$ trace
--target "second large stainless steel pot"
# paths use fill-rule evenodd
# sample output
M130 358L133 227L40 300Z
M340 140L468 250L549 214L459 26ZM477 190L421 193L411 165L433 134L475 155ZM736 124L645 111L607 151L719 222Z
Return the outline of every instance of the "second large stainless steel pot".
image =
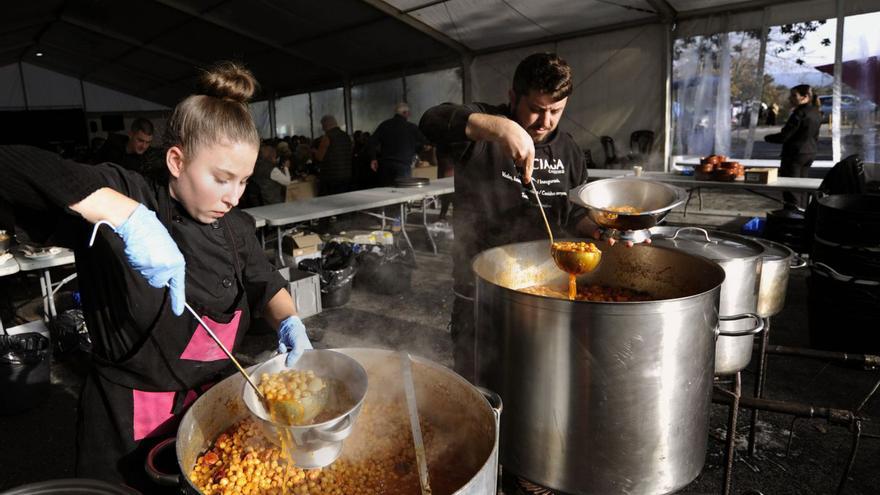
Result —
M764 239L755 239L766 248L762 256L762 264L757 307L757 313L762 317L766 318L776 315L783 309L788 285L789 276L791 268L800 268L806 266L806 261L795 255L792 250L785 245Z
M739 235L693 227L652 227L652 241L655 245L669 247L706 258L716 262L724 269L726 277L721 289L719 315L726 317L757 313L764 245ZM763 328L763 324L755 318L734 318L721 321L722 334L717 341L715 356L715 375L734 374L746 368L751 360L754 334ZM743 333L732 337L730 333Z
M645 291L657 297L658 301L609 303L571 301L538 296L516 290L533 285L561 282L566 278L550 258L546 240L490 248L474 258L473 267L476 277L476 357L480 382L504 397L505 411L502 426L502 464L510 471L540 485L571 494L666 494L685 486L700 473L705 459L716 331L718 326L718 296L725 272L714 262L671 249L645 245L630 248L602 245L603 259L596 271L579 279L579 283L596 283Z

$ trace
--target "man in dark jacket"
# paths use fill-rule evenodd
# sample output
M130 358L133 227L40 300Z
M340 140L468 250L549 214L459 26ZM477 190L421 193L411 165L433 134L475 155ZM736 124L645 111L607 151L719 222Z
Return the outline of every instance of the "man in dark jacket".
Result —
M127 169L144 174L148 174L155 162L160 162L161 167L164 168L164 155L158 157L161 153L150 151L154 133L154 126L148 119L138 118L132 122L127 136L118 134L111 134L107 139L97 154L95 162L99 163L108 162L117 164Z
M520 63L516 70L508 104L495 106L479 103L465 105L443 104L429 109L422 117L420 127L430 141L450 151L455 167L455 191L453 271L455 297L451 326L456 371L469 380L475 380L474 357L474 282L470 267L472 257L486 249L514 242L546 239L547 235L532 189L523 185L534 181L552 228L558 236L590 236L596 228L583 209L569 202L567 196L570 189L586 182L587 174L583 153L570 135L557 128L572 89L571 69L565 61L553 54L540 53L529 56ZM521 179L516 166L522 167L523 174Z
M818 109L814 104L812 88L808 85L798 85L791 89L789 101L793 109L792 113L785 125L779 133L765 136L765 141L782 144L780 176L787 177L807 177L817 151L819 130L821 122L821 115ZM785 206L790 208L795 206L806 207L806 198L798 198L790 192L784 191L783 196Z
M416 153L428 145L428 141L416 125L409 122L410 110L406 103L398 103L395 108L395 116L381 123L370 138L370 149L372 154L371 167L374 172L378 172L382 185L393 185L395 178L411 176L413 161Z
M319 163L319 196L329 195L346 192L352 189L352 140L345 131L341 130L335 117L331 115L326 115L321 118L321 123L324 134L319 143L314 155L315 161Z

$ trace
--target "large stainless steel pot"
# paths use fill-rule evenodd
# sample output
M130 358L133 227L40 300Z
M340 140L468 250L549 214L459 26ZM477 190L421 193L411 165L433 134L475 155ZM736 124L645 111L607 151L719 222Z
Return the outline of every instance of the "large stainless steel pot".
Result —
M788 285L789 276L791 268L800 268L806 266L806 262L785 245L764 239L754 239L765 248L762 258L762 264L757 307L757 314L765 319L778 314L783 309Z
M757 314L759 287L761 278L762 258L765 248L757 242L735 234L693 227L672 227L662 226L652 228L652 241L655 245L669 247L707 258L719 264L724 270L726 275L721 291L719 313L722 317L731 317L748 314ZM721 320L722 335L718 338L715 355L715 375L734 374L746 368L751 360L754 339L753 334L763 330L763 323L756 318L734 318ZM742 333L733 337L728 333Z
M540 485L571 494L668 494L691 482L701 471L705 458L720 288L725 272L714 262L672 249L646 245L631 247L600 245L604 256L597 270L579 278L579 282L632 288L654 294L659 300L643 302L604 303L561 300L517 291L536 284L564 283L565 277L550 258L546 240L502 246L480 253L472 262L476 280L476 357L479 383L498 391L505 400L505 417L502 423L502 465L510 471Z
M494 494L496 490L498 463L498 428L501 410L500 398L492 392L478 389L450 370L425 359L413 357L412 369L420 417L435 425L433 440L425 445L434 492L459 495ZM189 480L187 475L195 464L198 456L206 450L220 433L249 414L242 398L243 377L236 373L217 384L198 399L184 416L178 429L176 447L177 461L183 475L179 477L184 493L197 494L201 493ZM397 352L374 349L334 349L357 360L366 370L370 384L365 403L379 399L402 400L402 382L400 376L400 358ZM358 422L343 448L341 459L346 459L346 452L360 442L367 443L375 440L358 434ZM444 464L455 466L454 481L443 480L435 468L448 475L449 469L443 470ZM444 490L443 485L456 488ZM362 417L370 412L361 412Z

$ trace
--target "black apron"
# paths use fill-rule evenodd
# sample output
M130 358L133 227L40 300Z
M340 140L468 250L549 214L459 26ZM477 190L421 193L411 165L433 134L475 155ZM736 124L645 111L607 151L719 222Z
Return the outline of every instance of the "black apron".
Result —
M199 395L232 371L227 357L188 311L176 317L170 309L170 299L166 298L158 317L139 346L122 359L113 362L94 356L92 370L86 380L80 400L77 433L77 476L121 482L147 493L156 493L159 489L147 479L143 469L146 452L161 439L175 434L180 417ZM208 301L198 301L188 294L188 301L232 353L240 343L249 324L250 317L242 274L242 263L238 256L237 242L227 219L222 218L209 227L231 255L236 279L229 284L236 284L238 292L233 304L224 311L208 310ZM170 197L159 200L158 217L171 233L173 209ZM189 273L199 261L187 259Z

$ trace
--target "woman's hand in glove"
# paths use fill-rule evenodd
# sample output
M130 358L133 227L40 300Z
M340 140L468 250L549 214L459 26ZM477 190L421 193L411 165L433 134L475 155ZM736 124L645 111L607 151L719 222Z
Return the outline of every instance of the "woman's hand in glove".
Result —
M288 353L286 360L286 366L290 367L294 365L306 349L314 349L307 336L305 327L301 320L298 316L289 316L281 322L278 332L279 338L278 353Z
M172 309L177 316L183 314L185 299L185 259L165 227L158 219L155 213L147 208L143 204L139 204L127 219L115 229L125 244L125 253L128 263L143 276L151 286L158 288L169 287Z

